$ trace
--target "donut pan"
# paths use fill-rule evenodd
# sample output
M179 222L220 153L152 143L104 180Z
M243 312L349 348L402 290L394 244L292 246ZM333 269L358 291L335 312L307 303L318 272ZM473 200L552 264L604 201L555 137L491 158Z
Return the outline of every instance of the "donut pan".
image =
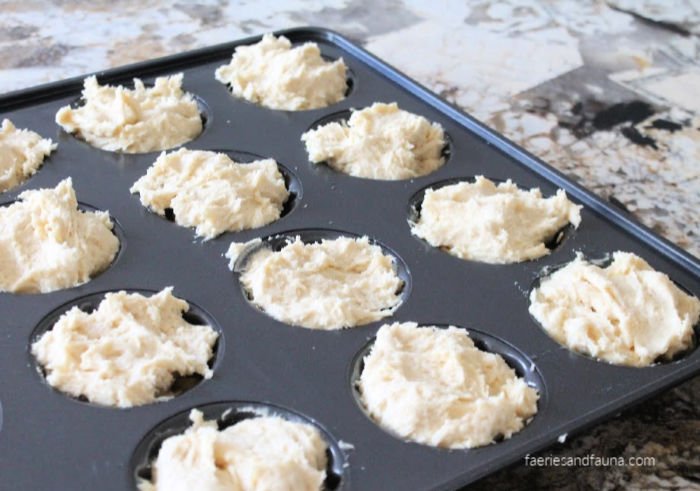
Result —
M271 110L236 99L213 75L218 65L228 62L235 46L257 42L259 36L99 73L99 82L129 84L134 76L151 83L156 76L184 72L184 89L197 96L205 121L204 132L186 147L224 151L235 155L272 157L279 162L294 196L279 221L260 229L223 235L211 241L194 240L194 232L146 210L128 190L159 154L124 154L101 151L62 131L53 121L59 107L79 101L82 77L0 96L0 116L58 142L58 148L35 176L0 198L7 205L23 190L52 186L71 175L81 205L110 211L121 240L120 254L107 270L82 286L46 294L26 295L0 294L0 489L77 489L134 490L137 476L150 473L149 460L164 437L187 427L186 413L196 406L225 426L266 411L318 425L329 444L328 489L386 490L456 489L556 443L559 436L578 432L700 372L700 351L694 350L673 361L645 368L616 367L569 351L548 337L528 312L528 293L543 272L572 260L577 250L596 260L616 250L633 251L694 295L700 296L700 262L569 179L338 34L324 29L301 28L279 32L295 43L315 41L329 60L342 56L350 69L348 98L325 109L293 112ZM402 305L384 322L403 321L467 327L482 348L501 353L513 368L540 391L539 412L523 430L507 440L472 450L443 450L403 441L374 425L360 406L353 385L365 353L382 321L344 331L316 331L284 325L251 305L223 255L231 242L289 234L310 241L339 234L366 235L395 257L405 284ZM122 289L152 292L173 285L175 294L192 304L191 321L211 323L220 333L211 380L184 380L171 400L125 410L102 407L68 397L47 385L29 351L31 341L71 305L92 309L105 292ZM566 231L547 257L511 265L491 265L460 260L412 236L408 222L423 189L456 179L472 179L477 175L512 180L523 188L540 187L546 196L563 187L572 200L583 205L581 228ZM406 181L376 181L351 177L309 162L300 135L319 122L346 117L349 109L366 107L375 101L398 102L400 107L440 123L448 133L447 164L430 175Z

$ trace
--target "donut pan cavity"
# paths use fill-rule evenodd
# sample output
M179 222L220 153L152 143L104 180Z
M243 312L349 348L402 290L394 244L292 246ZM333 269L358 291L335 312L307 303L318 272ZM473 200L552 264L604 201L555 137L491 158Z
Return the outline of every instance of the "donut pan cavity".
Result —
M471 177L459 177L433 183L417 191L410 199L407 214L408 223L412 226L417 223L420 219L423 201L428 190L436 191L444 187L450 186L463 183L474 183L476 180L476 176ZM575 228L569 223L553 234L545 243L546 248L551 252L563 244L566 239L572 234ZM498 185L507 181L500 179L490 179ZM420 240L429 245L429 243L422 238L416 236L416 240ZM449 253L449 249L443 249Z
M197 408L202 412L205 421L216 421L218 429L222 431L242 421L259 417L279 417L289 421L307 424L317 428L327 446L326 478L324 482L324 491L339 491L351 489L349 478L344 476L347 467L344 453L339 442L321 425L312 419L288 409L274 405L251 402L240 401L236 402L221 402L203 405ZM164 440L169 437L183 433L191 424L189 411L184 411L164 421L151 430L138 445L132 457L130 464L130 469L135 487L141 479L151 479L152 473L152 464Z
M491 335L469 328L468 334L477 349L488 352L498 354L517 375L525 381L527 385L537 390L539 395L537 415L542 415L546 407L547 398L546 387L538 371L534 362L516 348L509 344ZM375 341L374 337L359 351L354 360L351 373L350 384L354 392L355 399L358 406L367 416L371 420L371 416L363 401L359 383L365 365L364 360L371 352ZM497 435L495 439L499 444L503 439L503 435ZM448 325L432 326L442 329L448 329ZM527 430L528 423L534 418L531 418L520 432ZM390 429L385 431L391 433Z
M31 345L52 329L61 316L76 307L84 313L91 314L96 310L101 302L109 292L100 292L77 298L59 307L42 319L36 327L29 341L30 345L27 349L31 351ZM224 335L217 321L208 313L197 305L189 302L189 309L182 314L182 318L187 322L194 325L210 325L219 335L213 349L213 354L208 364L211 369L216 370L218 366L217 362L224 350ZM185 376L176 376L170 388L163 394L159 394L159 397L176 397L194 388L204 380L200 374ZM34 357L33 359L35 370L42 381L45 382L45 370ZM156 291L125 289L128 294L138 294L149 297L157 293ZM88 402L84 395L73 399L83 402ZM45 384L49 390L56 390L47 383ZM60 392L67 397L73 396Z
M83 77L0 96L0 115L57 141L59 146L33 178L0 197L2 204L14 200L22 190L53 186L70 175L80 201L110 212L121 240L119 259L85 285L51 293L32 295L0 294L0 405L0 489L134 489L135 475L147 465L146 456L162 432L185 428L188 411L195 407L218 419L228 409L244 418L246 406L271 405L280 416L316 423L330 443L333 469L327 488L369 490L402 489L455 489L553 444L564 432L570 435L700 372L700 350L691 351L676 361L641 369L615 366L569 352L547 336L528 313L528 292L544 269L570 261L578 250L595 259L620 249L636 253L695 295L700 295L700 262L657 236L625 215L336 33L312 27L283 31L294 43L315 41L329 60L342 56L351 71L352 89L344 100L327 108L296 112L271 110L236 99L214 76L215 68L228 61L235 46L256 42L260 36L96 74L100 82L129 84L135 75L150 84L156 76L184 72L183 89L195 95L206 110L205 132L187 144L186 148L223 151L244 160L270 156L279 162L294 196L283 218L260 229L226 234L209 241L195 240L191 229L183 228L143 207L129 189L160 153L128 154L98 150L60 129L53 121L58 108L79 99ZM479 335L484 348L503 353L508 361L542 392L538 415L512 438L478 449L446 451L400 440L375 425L358 405L352 379L360 357L382 323L409 320L425 325L457 325ZM28 348L48 317L73 303L119 289L153 292L172 285L175 295L191 303L222 332L211 377L168 401L123 410L82 403L46 386ZM317 331L284 325L251 306L223 256L231 242L322 230L326 233L366 235L394 256L407 284L398 310L383 321L343 331ZM417 192L450 180L468 180L479 174L495 180L511 179L522 188L539 186L547 197L563 187L574 201L583 205L582 224L544 258L519 264L493 265L461 260L432 247L412 235L408 222ZM391 102L441 124L450 138L448 163L430 175L406 181L378 181L351 177L309 162L300 135L321 120L377 101Z

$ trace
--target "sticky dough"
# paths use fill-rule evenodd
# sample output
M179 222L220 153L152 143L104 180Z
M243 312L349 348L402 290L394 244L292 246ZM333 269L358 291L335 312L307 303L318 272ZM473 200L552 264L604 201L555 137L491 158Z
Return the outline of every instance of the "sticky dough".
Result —
M215 421L204 421L202 413L194 409L189 416L193 424L182 434L166 438L153 465L153 477L151 481L140 481L139 491L264 491L273 490L320 491L326 475L326 445L319 431L310 425L285 420L275 416L262 416L243 420L219 432Z
M345 237L305 245L298 237L278 252L267 249L259 250L246 260L240 280L255 305L279 321L308 328L329 330L362 325L391 315L400 303L400 291L404 283L398 276L392 258L384 253L379 246L370 244L367 237L357 239ZM227 254L231 270L241 250L241 244L233 243Z
M497 184L479 175L474 182L462 182L426 191L422 204L418 221L412 224L412 232L435 247L442 248L456 257L490 263L510 263L534 259L549 254L549 249L544 245L561 229L570 223L576 228L581 222L580 212L581 207L568 200L565 191L559 190L551 198L543 198L539 189L521 190L509 180L503 183Z
M23 182L37 171L45 159L57 146L51 139L44 139L37 133L24 129L17 129L9 119L3 119L0 131L0 192L10 190Z
M343 99L347 88L346 77L346 67L342 58L332 62L323 60L317 43L307 42L300 46L292 48L289 40L282 35L278 38L270 34L266 34L261 41L253 45L237 47L230 63L219 67L215 73L216 79L225 84L229 84L233 94L244 99L273 109L290 110L305 110L325 107Z
M96 274L108 267L118 251L119 241L112 231L113 225L106 211L86 212L79 210L71 179L67 178L51 189L28 190L19 195L19 200L10 206L0 207L0 291L19 293L43 293L83 284Z
M84 396L92 402L107 406L130 407L170 398L169 391L176 375L185 376L197 374L209 379L212 373L206 362L213 356L213 347L218 335L209 325L191 325L181 315L189 309L188 303L172 295L172 286L148 297L135 293L118 292L107 294L93 313L86 313L75 307L62 315L53 327L32 345L32 352L46 373L46 380L52 386L74 397Z
M323 162L338 171L357 177L385 180L409 179L429 174L443 165L442 151L445 145L445 139L442 127L436 123L431 123L424 117L399 109L397 104L375 103L368 108L354 111L347 122L333 122L307 132L302 135L310 161L317 164Z
M237 231L260 227L278 219L289 195L282 175L279 171L276 162L271 159L261 160L245 164L236 163L225 154L206 151L180 149L171 153L162 153L146 173L131 187L131 192L140 194L141 203L162 216L168 208L172 209L177 224L188 227L196 227L196 235L209 239L227 231Z
M85 104L77 108L63 106L56 115L56 123L69 133L73 133L97 148L128 153L138 153L164 150L180 145L193 139L201 133L203 126L197 103L192 96L181 89L183 74L178 74L168 77L157 77L153 87L146 88L140 79L134 78L134 89L128 89L122 86L99 85L95 76L85 78L82 96Z
M616 252L610 265L604 268L588 262L579 254L574 261L542 280L540 286L531 292L529 311L555 340L571 349L614 364L642 367L652 364L659 358L668 358L690 347L693 341L693 328L700 319L700 300L683 292L664 274L655 270L641 258L631 253Z
M520 430L537 411L538 394L508 366L500 355L477 350L465 329L456 328L418 327L416 323L408 322L381 326L370 352L364 359L364 366L358 385L363 403L374 420L381 426L402 438L436 447L457 448L471 448L491 444L498 435L508 438Z

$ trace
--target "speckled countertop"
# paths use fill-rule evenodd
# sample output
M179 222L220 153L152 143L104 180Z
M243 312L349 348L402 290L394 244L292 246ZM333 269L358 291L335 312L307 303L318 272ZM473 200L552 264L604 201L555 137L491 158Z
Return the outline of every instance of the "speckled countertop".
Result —
M694 0L531 1L389 0L339 0L326 2L302 0L168 2L161 0L22 1L0 0L0 93L102 69L292 26L316 25L338 30L607 199L631 212L639 220L696 256L700 256L700 5ZM528 467L521 463L476 484L473 488L544 489L700 489L700 378L695 379L548 451L541 455L656 456L655 467Z

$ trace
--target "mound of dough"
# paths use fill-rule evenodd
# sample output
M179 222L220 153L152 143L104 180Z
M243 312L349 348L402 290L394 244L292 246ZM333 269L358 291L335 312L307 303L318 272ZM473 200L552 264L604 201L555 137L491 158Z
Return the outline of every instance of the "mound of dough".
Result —
M347 123L343 122L333 122L302 134L311 163L324 162L337 171L358 177L382 180L392 180L409 179L429 174L436 170L445 163L441 153L446 143L442 127L436 123L431 123L424 117L399 109L397 104L374 103L371 107L353 112Z
M612 264L604 268L588 262L579 254L576 259L541 281L540 286L531 292L529 311L553 339L571 349L614 364L640 367L651 365L660 358L668 359L692 346L693 340L693 328L700 319L700 300L685 293L672 282L667 275L657 271L634 253L614 252Z
M315 329L331 330L363 325L391 315L401 302L400 292L404 284L397 274L393 259L384 253L379 246L370 244L367 237L357 239L346 237L306 244L298 237L279 251L264 249L255 252L247 260L239 280L255 305L277 320L293 325ZM229 266L232 270L242 245L234 242L226 255L231 261Z
M149 297L136 293L129 294L125 292L107 293L94 312L86 313L75 307L62 315L53 327L32 345L32 353L44 369L48 384L74 397L84 396L91 402L107 406L130 407L170 398L169 390L176 376L187 376L198 374L210 379L212 372L207 364L212 355L218 335L210 326L189 324L181 315L189 309L188 303L172 295L172 286Z
M277 38L271 34L265 34L261 41L253 45L237 47L230 63L217 68L215 75L217 80L230 86L232 93L236 96L272 109L289 110L306 110L326 107L343 99L347 88L346 79L346 67L342 58L332 62L323 60L317 43L308 42L293 49L289 40L283 36Z
M49 139L42 139L38 133L24 129L18 130L9 119L3 119L0 131L0 193L9 190L23 182L37 171L45 159L58 146Z
M403 438L432 446L450 448L470 448L491 444L499 435L508 438L521 429L537 411L538 393L514 372L499 355L482 351L475 347L466 330L450 326L447 330L434 327L418 327L415 322L387 324L380 328L371 351L364 359L364 366L358 385L364 405L379 425Z
M327 462L326 453L327 446L318 430L310 425L289 421L273 416L262 416L241 421L219 432L215 421L204 421L201 411L192 410L190 417L193 425L182 434L165 439L153 464L152 481L141 481L138 486L140 491L223 491L253 491L274 490L319 491L325 479Z
M423 200L418 221L412 224L412 232L435 247L442 248L456 257L490 263L511 263L535 259L548 254L550 250L544 245L561 229L571 222L577 228L581 220L580 213L581 207L568 200L565 192L559 189L554 197L543 198L539 189L521 190L509 180L498 185L479 175L474 183L463 182L436 189L427 189Z
M183 74L178 74L173 76L156 78L154 86L146 88L140 79L134 78L134 89L128 89L122 86L99 85L95 76L85 78L82 96L85 104L77 108L65 105L56 113L56 122L66 131L75 134L95 147L105 150L129 153L141 153L168 149L190 141L199 135L203 128L201 116L196 102L192 96L181 89Z
M107 211L87 212L79 210L71 178L66 178L53 189L28 190L19 195L19 200L10 206L0 207L0 291L19 293L45 293L86 283L90 278L108 267L119 249L119 241L112 231L113 226Z
M196 234L208 240L226 231L237 231L264 226L278 219L289 194L286 188L283 175L279 172L276 162L271 159L261 160L246 164L236 163L225 154L206 151L180 149L168 154L162 153L148 171L131 188L131 192L140 194L141 203L162 216L169 207L173 211L176 223L186 227L196 227Z

